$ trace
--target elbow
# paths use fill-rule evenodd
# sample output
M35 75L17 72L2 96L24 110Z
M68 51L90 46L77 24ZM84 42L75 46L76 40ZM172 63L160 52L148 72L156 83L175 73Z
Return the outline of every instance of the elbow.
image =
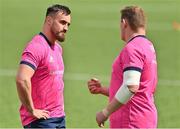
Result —
M134 94L138 92L139 86L137 85L132 85L128 86L129 91L133 93Z
M16 76L16 80L14 81L16 81L16 85L17 87L22 86L28 82L29 81L25 78L21 78L23 77Z
M16 80L16 86L20 86L24 83L24 79L21 78L17 76L15 82Z
M26 79L27 78L22 78L16 77L16 86L18 93L23 92L29 90L30 90L30 80Z

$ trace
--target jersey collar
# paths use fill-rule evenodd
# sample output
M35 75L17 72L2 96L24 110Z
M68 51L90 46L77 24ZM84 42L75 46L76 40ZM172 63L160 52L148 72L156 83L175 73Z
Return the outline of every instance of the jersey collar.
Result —
M145 35L137 35L133 37L126 43L128 43L132 41L132 40L138 37L146 38L147 39Z
M41 32L38 34L41 35L46 41L50 47L52 46L51 43L45 35Z

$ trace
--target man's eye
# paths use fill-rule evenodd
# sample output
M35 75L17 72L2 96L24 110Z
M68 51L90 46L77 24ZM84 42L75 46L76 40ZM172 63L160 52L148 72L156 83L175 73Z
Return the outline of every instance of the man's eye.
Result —
M64 25L65 23L66 25L66 21L60 21L60 23Z

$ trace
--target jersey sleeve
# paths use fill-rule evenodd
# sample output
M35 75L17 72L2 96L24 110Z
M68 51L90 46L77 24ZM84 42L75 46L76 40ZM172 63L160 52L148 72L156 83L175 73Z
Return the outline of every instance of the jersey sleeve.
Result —
M139 48L136 46L136 47L131 44L128 44L125 48L123 52L122 58L123 66L123 70L124 72L129 70L133 70L141 72L143 68L144 62L144 58L143 51Z
M24 64L29 66L33 69L36 70L44 55L44 52L42 48L42 44L41 46L40 43L29 43L25 49L24 50L22 54L22 55L21 59L20 64Z

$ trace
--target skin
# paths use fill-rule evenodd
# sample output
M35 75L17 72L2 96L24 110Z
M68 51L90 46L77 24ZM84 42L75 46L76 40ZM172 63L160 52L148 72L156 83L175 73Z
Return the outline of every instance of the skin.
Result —
M106 114L102 111L98 112L96 115L96 121L99 127L104 127L104 123L112 113L119 109L123 104L119 102L119 101L115 99L117 98L113 98L111 102L103 109L106 110ZM132 38L138 35L145 35L145 28L138 28L136 32L132 30L127 20L126 19L122 19L120 25L120 29L121 33L120 36L123 41L127 42ZM93 79L93 78L89 80L87 84L89 89L90 93L95 94L103 94L101 95L109 96L109 91L107 87L103 87L98 79ZM136 93L139 87L138 85L128 85L129 92Z
M38 119L42 119L41 118L45 119L49 118L49 112L45 110L35 109L32 98L31 93L31 79L35 71L29 66L27 65L21 64L19 67L16 77L16 81L17 91L21 102L26 108L32 116ZM63 42L65 39L65 35L67 31L71 21L71 17L70 15L66 15L59 11L55 15L49 16L47 16L44 23L42 32L44 33L52 45L54 45L56 41L57 40Z
M45 20L45 22L43 28L43 32L51 43L53 44L51 45L55 44L56 39L57 40L61 42L63 42L65 39L65 35L68 30L68 29L70 25L71 20L71 16L70 15L66 15L61 12L59 12L54 16L47 16Z
M104 86L103 88L101 84L101 83L98 79L94 78L93 78L89 80L87 84L88 86L88 90L89 88L90 93L95 94L101 94L107 96L109 96L109 89L108 88Z

